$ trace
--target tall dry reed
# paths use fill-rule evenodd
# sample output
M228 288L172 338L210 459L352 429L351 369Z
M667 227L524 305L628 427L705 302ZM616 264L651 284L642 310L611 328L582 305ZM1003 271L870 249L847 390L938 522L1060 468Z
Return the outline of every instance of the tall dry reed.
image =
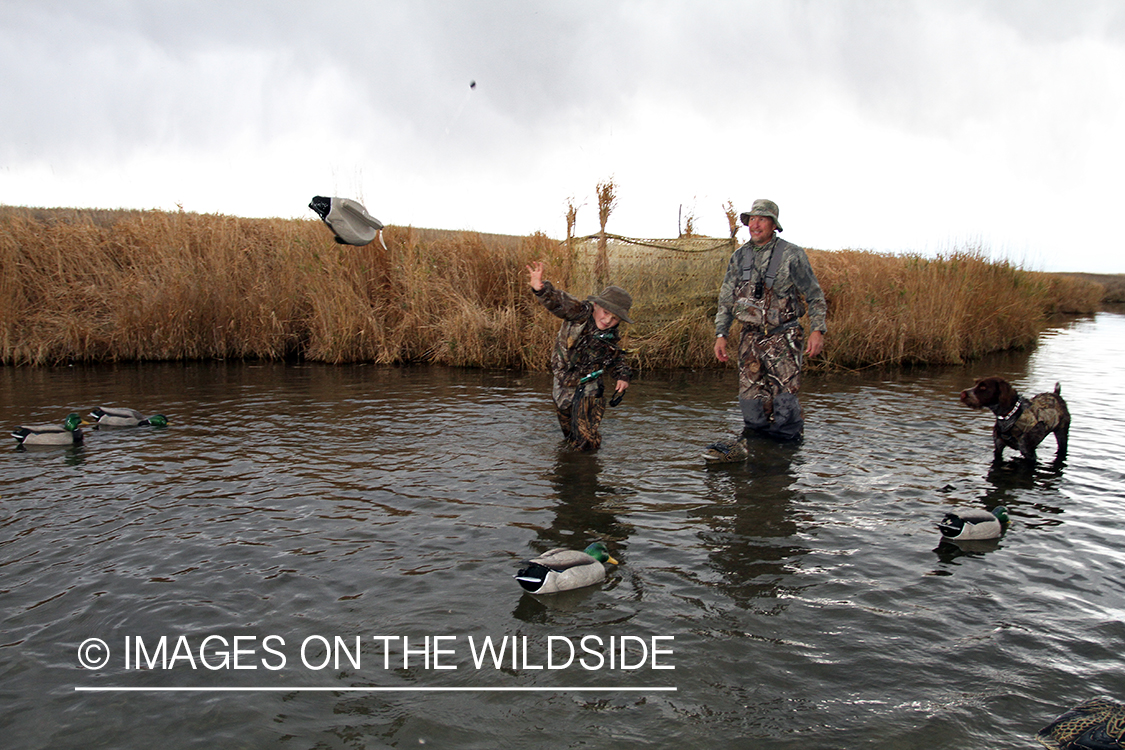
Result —
M85 361L300 357L321 362L424 363L545 369L559 321L547 313L529 291L525 267L533 260L545 260L551 280L580 296L594 288L594 258L579 259L582 243L559 243L540 234L524 237L392 227L385 229L386 250L378 242L362 247L338 245L320 221L241 218L187 213L46 211L0 207L0 360L5 364L44 364ZM849 251L808 253L829 301L827 350L814 366L845 368L912 363L956 363L999 349L1030 345L1052 311L1090 312L1104 287L1078 278L1027 272L969 250L931 259ZM707 251L668 254L654 246L634 246L632 257L610 263L607 282L622 282L634 297L635 324L627 328L626 345L641 368L718 366L712 354L715 296L732 244L695 240Z
M523 238L390 227L385 233L388 251L376 242L363 247L338 245L319 221L241 219L227 216L156 212L126 212L105 224L81 218L45 223L30 212L7 209L0 214L0 359L6 364L44 364L79 361L222 358L277 358L297 356L324 362L370 361L384 364L420 361L461 365L544 367L551 334L549 323L532 314L537 301L525 290L524 266L537 258L558 266L565 250L541 234Z
M931 259L915 255L897 256L861 251L809 251L809 257L829 304L829 338L820 366L852 368L883 364L957 364L994 351L1033 345L1048 315L1063 310L1092 312L1097 306L1079 285L1058 284L1052 275L1024 271L1005 261L988 260L980 250L962 250Z
M722 206L727 221L731 239L736 238L739 227L739 212L736 210L732 201L728 200Z
M596 189L600 229L597 255L594 266L594 275L596 284L599 289L606 285L609 275L609 265L606 230L608 219L617 204L617 187L611 178L597 184Z

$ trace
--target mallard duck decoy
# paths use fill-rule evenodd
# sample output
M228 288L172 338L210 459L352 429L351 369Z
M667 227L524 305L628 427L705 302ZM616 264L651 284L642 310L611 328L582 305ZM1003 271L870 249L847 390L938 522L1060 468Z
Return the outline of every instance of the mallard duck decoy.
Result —
M97 426L131 426L148 425L164 427L169 423L166 416L157 413L147 417L135 409L118 407L97 407L90 414Z
M387 249L382 237L382 231L384 224L370 215L362 204L350 199L336 197L314 196L309 206L333 232L337 243L359 246L367 245L378 236L383 248Z
M20 445L69 445L82 442L83 438L82 425L86 424L77 413L71 413L61 425L20 426L11 433Z
M950 540L982 540L998 538L1009 521L1005 506L998 506L990 512L982 509L967 509L947 512L938 527L943 537Z
M747 441L746 437L740 437L721 440L707 446L703 456L707 463L735 463L746 459L749 454Z
M525 566L518 571L516 578L523 589L534 594L546 594L575 589L598 583L605 579L606 573L604 563L618 564L602 542L594 542L583 551L560 548L553 549L533 559L524 561Z
M1037 733L1036 738L1042 745L1053 750L1125 750L1125 705L1106 698L1099 697L1087 700L1064 713Z

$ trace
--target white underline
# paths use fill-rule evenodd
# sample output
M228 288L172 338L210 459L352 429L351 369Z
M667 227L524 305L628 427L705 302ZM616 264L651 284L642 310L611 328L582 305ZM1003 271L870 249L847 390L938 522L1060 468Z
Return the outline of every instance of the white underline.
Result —
M660 687L112 687L89 687L77 686L73 689L77 692L573 692L577 691L590 692L675 692L679 688L666 686Z

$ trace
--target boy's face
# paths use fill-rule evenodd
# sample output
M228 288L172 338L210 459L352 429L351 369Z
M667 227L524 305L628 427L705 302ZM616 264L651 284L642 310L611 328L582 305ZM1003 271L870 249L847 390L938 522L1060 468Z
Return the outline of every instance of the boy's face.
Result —
M593 317L596 325L599 330L606 330L615 326L619 323L619 317L607 311L595 303L593 303Z

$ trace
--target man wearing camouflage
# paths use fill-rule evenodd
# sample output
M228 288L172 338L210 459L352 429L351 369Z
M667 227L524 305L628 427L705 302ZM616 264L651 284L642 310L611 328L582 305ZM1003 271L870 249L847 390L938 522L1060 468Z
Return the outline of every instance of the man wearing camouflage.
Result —
M739 371L739 401L744 421L744 435L758 433L780 440L797 440L803 436L803 417L798 398L803 355L816 356L822 350L826 321L826 300L803 249L776 236L782 229L778 219L779 209L773 201L759 199L754 202L751 210L739 216L750 232L750 241L733 252L721 287L715 324L716 328L715 355L722 363L728 360L727 337L735 317L742 325L738 351ZM805 348L803 330L798 321L808 311L811 333Z

